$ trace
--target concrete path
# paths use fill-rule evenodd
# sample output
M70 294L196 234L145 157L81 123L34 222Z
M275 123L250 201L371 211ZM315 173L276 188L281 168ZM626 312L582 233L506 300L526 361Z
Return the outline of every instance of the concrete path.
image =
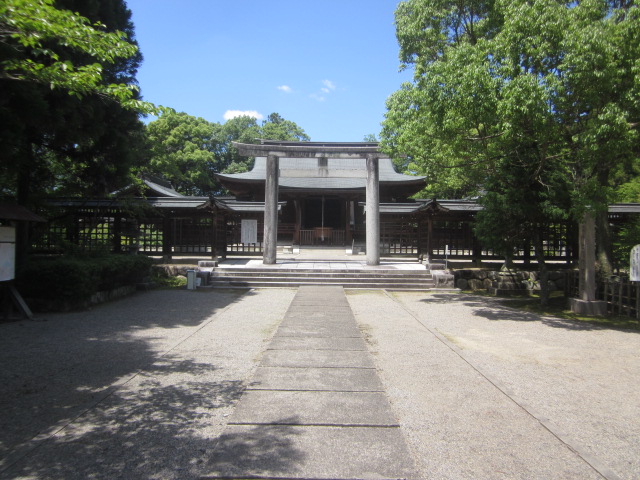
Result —
M255 376L242 397L213 455L214 469L204 478L355 479L416 478L413 463L398 424L395 420L370 355L362 338L342 288L343 287L300 287L260 364Z

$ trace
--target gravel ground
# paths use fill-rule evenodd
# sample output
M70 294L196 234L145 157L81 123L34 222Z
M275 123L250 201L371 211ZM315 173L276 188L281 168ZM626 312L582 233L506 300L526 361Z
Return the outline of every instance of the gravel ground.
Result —
M640 478L640 415L640 336L638 332L611 330L523 313L500 306L494 300L462 295L411 293L370 292L348 294L353 311L367 339L392 405L425 479L543 479Z
M83 312L38 316L35 321L0 323L0 479L191 479L209 471L211 452L297 290L273 289L250 291L209 291L161 290L142 293ZM640 479L640 415L640 333L610 330L515 311L498 305L494 300L466 295L348 291L347 298L368 344L392 407L424 479Z
M254 372L261 355L294 296L295 290L209 291L161 290L142 293L83 312L38 316L36 320L0 324L0 433L0 478L79 479L151 478L172 479L196 478L207 469L207 459L233 408Z

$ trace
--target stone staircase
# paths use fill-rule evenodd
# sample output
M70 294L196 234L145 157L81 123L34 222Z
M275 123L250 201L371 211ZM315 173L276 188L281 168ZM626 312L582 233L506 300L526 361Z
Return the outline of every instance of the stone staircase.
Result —
M289 268L277 267L271 268L266 266L257 268L243 267L235 267L213 268L208 279L208 286L218 288L241 287L247 288L284 287L295 287L311 285L335 285L353 289L368 289L407 290L423 291L435 288L436 283L430 271L426 269L422 270L414 269L356 268L339 269L333 268Z

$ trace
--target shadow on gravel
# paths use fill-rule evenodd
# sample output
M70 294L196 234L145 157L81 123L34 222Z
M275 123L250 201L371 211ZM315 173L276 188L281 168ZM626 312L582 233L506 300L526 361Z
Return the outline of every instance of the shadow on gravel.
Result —
M473 315L495 321L539 322L553 328L559 328L577 331L593 331L616 328L614 326L600 325L586 321L573 320L523 311L509 305L509 299L498 297L485 297L466 294L434 294L420 301L425 304L437 304L460 303L473 308ZM622 329L631 333L640 333L638 330Z
M293 417L277 420L275 425L261 425L242 427L233 427L226 433L220 436L218 445L208 463L209 471L201 478L255 478L251 475L260 475L260 478L265 478L289 476L293 473L304 473L296 466L303 464L306 456L303 451L295 447L294 437L301 432L290 426L301 422L298 417Z
M163 473L154 470L154 465L167 464L167 455L185 454L182 445L190 445L186 463L176 459L175 465L188 465L196 461L200 451L211 447L210 442L191 436L190 428L211 410L234 403L245 387L238 382L202 382L202 376L215 376L216 364L199 363L162 354L195 330L177 330L181 327L198 327L214 313L238 301L245 291L215 291L157 290L141 293L85 311L60 314L39 314L35 320L0 324L0 478L9 478L4 471L16 457L6 457L40 434L49 432L81 414L95 402L107 398L100 406L86 414L74 427L64 431L62 436L52 438L49 442L60 443L60 460L40 458L40 449L30 455L28 465L21 465L25 473L44 478L146 478ZM137 374L150 387L145 398L125 399L125 390L113 390L110 386L128 379ZM161 379L178 374L185 380L163 387ZM122 449L121 461L101 464L101 458L112 460L119 456L109 449ZM79 465L91 466L85 472Z

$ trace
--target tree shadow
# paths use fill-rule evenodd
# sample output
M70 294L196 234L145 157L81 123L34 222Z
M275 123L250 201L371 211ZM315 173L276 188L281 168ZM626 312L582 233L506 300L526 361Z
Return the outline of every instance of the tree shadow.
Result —
M218 445L207 465L208 473L201 478L269 478L299 471L299 465L303 464L307 454L295 447L294 437L302 433L292 425L301 423L299 418L291 417L276 421L273 425L231 426L228 431L219 437Z
M181 290L149 291L96 307L88 311L36 316L36 320L0 324L0 433L0 479L19 471L40 478L149 478L156 475L160 478L184 478L180 470L205 461L201 453L211 448L212 440L199 432L214 410L235 404L245 387L241 380L226 378L215 361L202 363L174 355L170 349L193 332L214 314L238 301L241 296L253 294L242 291L196 292ZM140 392L128 389L128 382L140 384ZM72 423L55 437L50 435L74 419ZM162 473L168 465L178 474ZM30 455L23 461L18 460L28 451ZM3 473L16 460L15 467Z
M61 435L52 438L47 444L30 455L27 462L23 462L9 472L14 475L57 480L88 479L136 479L143 478L186 479L227 477L244 478L265 474L271 475L296 471L307 455L296 447L293 437L301 433L289 425L230 426L225 433L218 435L222 425L212 435L210 410L230 406L238 400L245 387L241 382L232 382L185 384L147 388L142 396L119 395L89 412L80 422L76 422ZM299 419L290 418L277 422L287 424L298 423Z
M472 315L495 321L538 322L553 328L558 328L576 331L593 331L614 329L631 333L640 333L640 331L626 328L620 328L610 325L601 325L591 322L562 318L545 314L541 314L519 310L508 304L509 299L498 297L486 297L467 294L435 294L419 302L426 304L436 304L459 303L472 308Z

